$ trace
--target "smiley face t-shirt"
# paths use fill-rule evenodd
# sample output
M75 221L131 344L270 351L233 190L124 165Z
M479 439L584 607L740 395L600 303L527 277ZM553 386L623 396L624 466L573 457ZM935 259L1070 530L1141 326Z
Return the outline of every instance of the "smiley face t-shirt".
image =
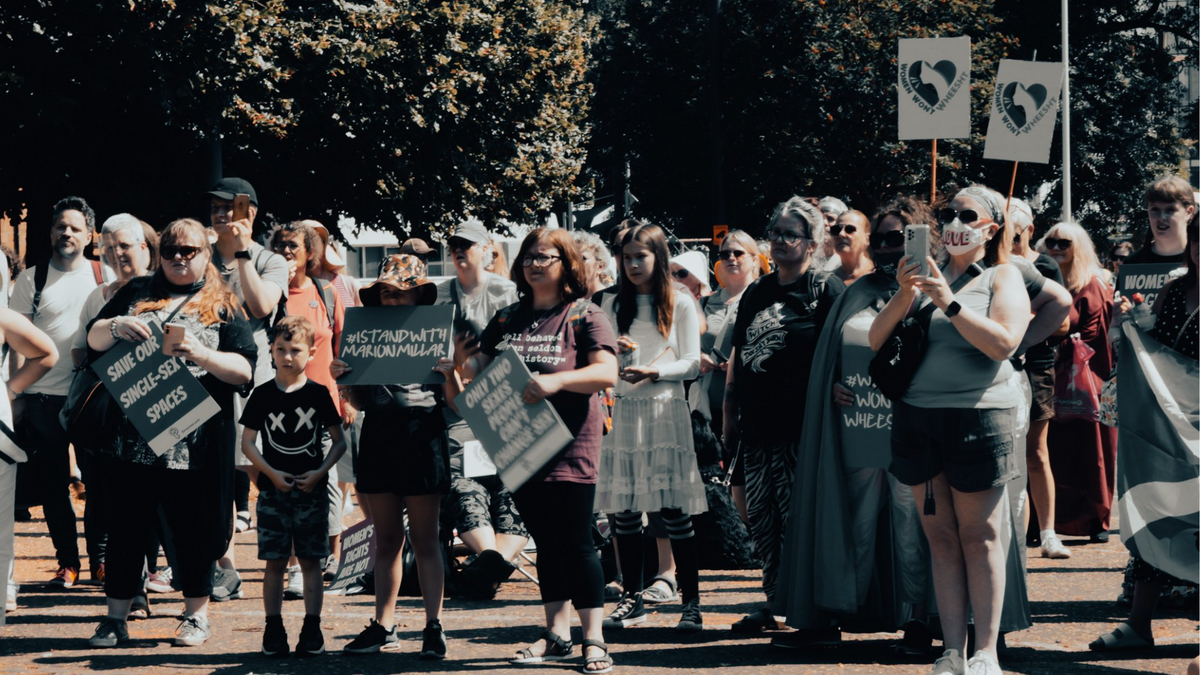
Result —
M256 388L247 403L240 420L243 427L260 432L263 459L274 469L296 475L319 468L324 460L324 434L327 428L341 423L340 416L325 386L309 379L302 388L286 393L272 379ZM274 488L269 478L260 474L258 481L259 489Z

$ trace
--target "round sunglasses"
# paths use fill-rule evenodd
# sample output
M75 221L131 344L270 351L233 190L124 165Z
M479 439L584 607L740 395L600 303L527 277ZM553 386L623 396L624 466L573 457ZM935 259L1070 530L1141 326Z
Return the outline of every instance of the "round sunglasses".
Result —
M1047 249L1066 250L1070 248L1071 244L1071 240L1067 239L1053 238L1047 237L1044 241Z
M851 235L858 231L858 227L855 225L848 225L844 226L840 225L835 225L828 228L828 233L832 236L839 236L844 231L847 235Z

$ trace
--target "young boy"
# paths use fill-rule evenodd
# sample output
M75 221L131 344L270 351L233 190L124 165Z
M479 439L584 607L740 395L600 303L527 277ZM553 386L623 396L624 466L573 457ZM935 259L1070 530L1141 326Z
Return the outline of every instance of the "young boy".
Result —
M340 418L327 387L306 378L305 367L315 352L314 326L305 318L293 315L283 318L270 332L269 345L276 370L276 378L256 388L247 403L240 421L244 428L242 444L246 456L260 472L257 482L259 493L257 505L259 558L266 561L263 589L266 626L263 638L263 653L268 656L287 656L289 647L281 615L283 586L288 559L294 552L299 561L304 581L305 618L296 649L297 657L317 656L325 651L320 619L323 595L322 560L330 555L327 512L330 504L326 488L327 474L345 451ZM259 432L265 434L261 455L255 445ZM322 453L326 438L333 440L328 452Z

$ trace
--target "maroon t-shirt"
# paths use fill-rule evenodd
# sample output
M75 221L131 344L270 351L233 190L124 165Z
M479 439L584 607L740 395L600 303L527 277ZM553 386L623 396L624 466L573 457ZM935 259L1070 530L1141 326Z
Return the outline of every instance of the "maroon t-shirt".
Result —
M483 354L493 357L511 346L533 373L546 374L575 370L589 365L589 354L600 349L616 354L616 338L610 322L599 307L588 302L576 323L570 320L573 302L565 302L548 311L534 310L530 301L524 301L497 313L485 328L480 341ZM575 439L531 479L594 484L597 480L599 454L604 430L604 414L598 394L584 394L562 391L547 399L556 410Z

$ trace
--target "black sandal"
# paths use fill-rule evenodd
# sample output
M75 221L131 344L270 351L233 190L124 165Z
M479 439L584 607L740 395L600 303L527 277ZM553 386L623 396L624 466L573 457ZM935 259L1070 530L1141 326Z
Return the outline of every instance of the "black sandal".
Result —
M761 609L748 615L731 625L731 631L739 633L757 633L766 630L779 630L779 626L774 617L767 609Z
M133 599L127 619L132 620L148 619L151 615L147 596L143 594L137 596Z
M610 655L606 644L596 640L586 639L582 641L583 648L584 662L581 672L592 675L612 672L614 667L614 662ZM603 650L604 655L596 657L587 657L587 648L592 647ZM589 664L607 663L607 666L597 669L588 669Z
M512 665L521 665L560 661L571 658L573 643L560 637L551 631L547 630L538 638L546 641L547 645L545 652L541 655L534 655L529 647L517 651L518 657L510 660Z

